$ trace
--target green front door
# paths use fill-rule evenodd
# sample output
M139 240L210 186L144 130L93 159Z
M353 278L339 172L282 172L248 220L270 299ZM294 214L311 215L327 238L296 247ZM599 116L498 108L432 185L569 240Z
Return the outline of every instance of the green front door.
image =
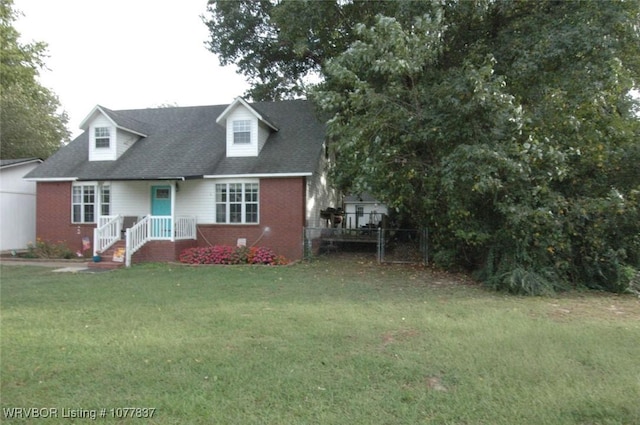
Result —
M171 236L171 187L167 185L151 186L151 214L152 216L151 237L156 237L167 238Z

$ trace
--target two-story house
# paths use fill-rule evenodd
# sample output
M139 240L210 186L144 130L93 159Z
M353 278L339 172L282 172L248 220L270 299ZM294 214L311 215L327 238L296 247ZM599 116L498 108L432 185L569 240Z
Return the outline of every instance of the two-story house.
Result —
M249 103L240 98L228 105L127 110L113 111L97 105L82 122L83 133L25 177L37 183L36 234L44 241L65 241L72 250L92 248L85 255L99 255L123 236L126 241L126 263L148 261L172 261L186 248L194 246L247 244L265 246L290 259L303 257L303 234L305 226L316 227L321 224L320 209L337 203L336 193L327 184L327 161L324 126L310 102L302 100Z

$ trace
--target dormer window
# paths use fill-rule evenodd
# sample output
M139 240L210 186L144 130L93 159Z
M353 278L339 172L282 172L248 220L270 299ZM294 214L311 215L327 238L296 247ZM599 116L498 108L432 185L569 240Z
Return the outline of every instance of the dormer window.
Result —
M233 144L251 144L251 128L252 120L234 120L233 123Z
M226 157L257 157L267 142L269 137L273 132L277 132L278 128L253 107L241 98L236 98L216 119L216 123L226 128Z
M96 106L88 116L81 123L80 128L85 131L88 137L88 161L114 161L118 159L140 139L148 136L140 130L148 125L129 117L126 113L116 112L100 106Z
M95 148L110 148L110 127L95 127Z

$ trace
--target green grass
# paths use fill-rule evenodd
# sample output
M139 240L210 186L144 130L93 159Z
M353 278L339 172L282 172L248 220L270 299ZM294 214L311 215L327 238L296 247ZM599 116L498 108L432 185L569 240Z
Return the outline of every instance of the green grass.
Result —
M1 408L24 407L70 409L107 409L107 415L97 423L210 424L578 424L587 425L640 424L640 301L635 297L595 293L571 293L552 298L523 298L490 292L457 276L404 266L379 266L363 260L323 260L283 267L143 265L108 273L57 274L41 267L1 266ZM152 419L112 419L108 409L119 407L156 408ZM42 420L5 420L9 423L73 423L69 418Z

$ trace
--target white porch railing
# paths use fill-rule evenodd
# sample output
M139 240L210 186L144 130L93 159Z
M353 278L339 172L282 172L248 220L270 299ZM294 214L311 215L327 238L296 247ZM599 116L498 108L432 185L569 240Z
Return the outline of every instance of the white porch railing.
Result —
M177 216L175 222L175 240L196 239L196 218L188 216Z
M125 245L126 260L125 264L128 268L131 264L131 256L138 250L148 241L150 240L149 235L149 228L150 216L146 216L132 227L126 230L125 236L126 246Z
M128 268L131 264L131 256L149 241L156 240L167 240L172 241L190 239L196 239L196 217L179 216L174 221L171 216L146 216L137 223L126 231L126 260L125 264Z
M95 256L109 248L121 238L121 234L123 219L123 217L119 215L115 215L111 216L102 216L99 218L98 227L94 229L94 246L93 255Z

